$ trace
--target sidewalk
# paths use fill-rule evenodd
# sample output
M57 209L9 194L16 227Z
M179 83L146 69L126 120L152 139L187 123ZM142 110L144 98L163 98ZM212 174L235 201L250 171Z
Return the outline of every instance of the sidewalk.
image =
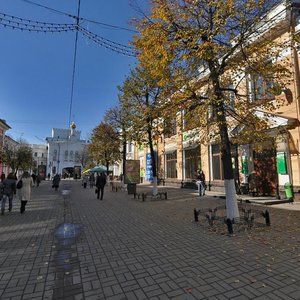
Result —
M13 211L0 217L0 300L32 299L77 300L94 299L117 300L125 299L134 300L161 300L174 299L178 300L269 299L296 300L300 299L300 284L299 280L300 266L299 252L300 238L300 212L269 207L271 218L271 227L255 228L230 236L214 231L207 223L195 223L193 219L193 209L212 207L224 204L225 200L212 194L202 197L196 196L195 191L162 187L168 191L168 199L148 199L143 202L124 191L112 192L110 188L106 187L103 201L97 200L94 189L83 189L81 182L63 180L59 192L52 190L50 182L42 182L39 188L33 189L33 198L28 204L24 215L20 214L18 201L14 201Z
M300 201L294 202L290 202L286 199L276 199L275 197L267 196L257 196L245 195L237 195L238 202L255 204L265 206L271 206L274 208L279 208L283 209L300 211ZM183 198L199 197L197 190L183 188L171 186L162 186L158 186L158 191L168 191L172 198L185 197ZM225 194L220 192L214 191L210 191L206 190L206 196L203 196L218 198L222 199L226 199ZM137 190L141 191L145 191L151 194L152 189L152 185L148 184L137 184Z

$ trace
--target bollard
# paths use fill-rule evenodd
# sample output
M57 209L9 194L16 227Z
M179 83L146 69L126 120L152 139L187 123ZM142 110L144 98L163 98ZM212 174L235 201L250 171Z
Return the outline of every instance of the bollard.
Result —
M195 222L198 222L198 212L194 207L194 218Z
M266 225L266 226L270 226L270 216L268 211L267 209L263 215L265 217Z
M233 230L232 221L228 218L227 217L226 222L228 230L229 235L230 234L233 234Z
M136 195L138 194L134 193L134 199L136 199Z
M165 199L167 199L167 192L165 192Z

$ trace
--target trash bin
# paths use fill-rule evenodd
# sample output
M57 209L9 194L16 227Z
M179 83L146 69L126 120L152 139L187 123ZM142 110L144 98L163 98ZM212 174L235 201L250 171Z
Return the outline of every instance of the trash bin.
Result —
M293 199L293 192L292 185L289 183L285 183L284 186L285 194L287 199Z
M129 183L128 182L127 187L128 194L135 194L136 192L136 183Z

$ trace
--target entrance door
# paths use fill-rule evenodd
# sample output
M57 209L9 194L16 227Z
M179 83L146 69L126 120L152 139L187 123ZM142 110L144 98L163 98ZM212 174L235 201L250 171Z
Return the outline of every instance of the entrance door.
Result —
M260 152L253 151L254 167L255 174L257 178L256 182L257 186L257 190L260 195L267 195L276 196L277 171L276 162L273 148L272 150L264 150Z

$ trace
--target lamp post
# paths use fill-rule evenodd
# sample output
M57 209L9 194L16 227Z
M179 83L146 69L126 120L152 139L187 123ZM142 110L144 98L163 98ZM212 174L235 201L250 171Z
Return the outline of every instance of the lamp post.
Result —
M57 168L57 174L59 174L59 170L60 158L60 144L61 143L57 142L58 148L58 153Z

